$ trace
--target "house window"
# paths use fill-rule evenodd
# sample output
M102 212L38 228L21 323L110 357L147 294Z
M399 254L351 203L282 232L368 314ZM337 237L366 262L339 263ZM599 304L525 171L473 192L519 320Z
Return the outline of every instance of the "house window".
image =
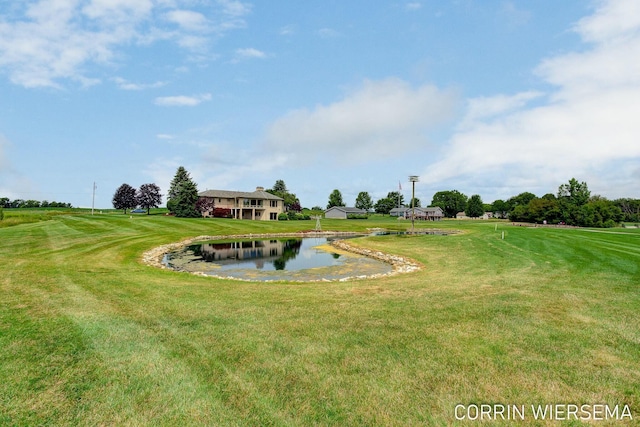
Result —
M262 207L263 205L263 200L251 199L245 199L243 202L244 207Z
M271 212L270 215L270 220L277 220L277 213L275 213Z
M278 207L278 202L277 200L274 200L270 201L270 207Z

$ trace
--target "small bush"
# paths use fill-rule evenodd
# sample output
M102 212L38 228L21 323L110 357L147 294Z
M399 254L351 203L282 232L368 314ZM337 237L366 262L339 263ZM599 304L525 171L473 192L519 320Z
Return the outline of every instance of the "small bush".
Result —
M212 216L216 218L232 218L232 213L231 209L225 208L214 208L213 210L213 214Z
M347 219L368 219L368 215L366 214L348 214L347 217Z
M0 221L4 220L4 210L1 206L0 209Z
M279 220L310 220L311 218L309 214L307 214L297 213L293 211L290 211L286 213L279 214L278 219Z

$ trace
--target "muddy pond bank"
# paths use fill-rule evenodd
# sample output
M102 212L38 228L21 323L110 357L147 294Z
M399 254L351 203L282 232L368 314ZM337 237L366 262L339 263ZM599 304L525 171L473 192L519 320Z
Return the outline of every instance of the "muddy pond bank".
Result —
M383 231L377 230L370 234L347 232L307 232L270 234L249 234L200 236L157 247L144 253L142 257L142 262L153 267L178 271L186 271L193 274L218 278L249 281L327 282L374 278L417 271L421 268L420 264L408 258L365 248L348 243L350 238L371 235L388 234ZM323 250L332 254L337 261L334 266L318 267L297 271L288 271L285 275L273 273L279 268L264 269L264 265L257 265L257 270L238 274L232 270L231 274L218 266L209 264L204 267L200 265L194 269L188 259L186 264L171 266L167 255L177 253L198 244L214 247L208 251L214 251L216 247L226 244L224 251L229 246L228 242L264 241L271 242L286 239L327 239L326 244L317 244L318 251ZM372 259L388 266L382 269L373 267ZM220 258L219 254L207 254L211 258ZM202 258L200 251L196 254L186 254ZM184 267L189 263L189 269ZM431 230L428 234L434 234Z

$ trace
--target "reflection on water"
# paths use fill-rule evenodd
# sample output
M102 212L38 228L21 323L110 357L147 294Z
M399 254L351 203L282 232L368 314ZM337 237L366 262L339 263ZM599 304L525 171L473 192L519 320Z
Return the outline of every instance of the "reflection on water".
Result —
M314 247L326 243L326 239L312 239L293 238L282 240L277 239L214 243L206 243L187 247L186 251L192 251L194 256L205 262L215 262L219 264L221 270L227 270L233 268L255 268L263 270L298 270L329 265L335 260L339 259L340 255L325 252Z
M164 261L167 266L176 270L196 272L225 277L233 277L251 280L308 280L337 279L347 277L385 273L391 271L391 266L382 262L354 254L341 254L326 246L329 239L323 238L293 238L206 242L188 246L181 250L167 254Z

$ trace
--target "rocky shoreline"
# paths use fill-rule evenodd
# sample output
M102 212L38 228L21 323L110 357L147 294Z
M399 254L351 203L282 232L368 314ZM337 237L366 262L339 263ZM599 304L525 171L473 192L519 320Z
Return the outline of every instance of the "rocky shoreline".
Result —
M306 232L288 233L284 233L220 235L211 236L203 235L164 245L159 246L143 253L141 261L145 264L154 267L164 269L170 269L162 262L165 255L170 252L178 250L195 242L213 240L246 239L253 239L289 237L322 237L359 236L363 233L349 232L311 231ZM416 262L407 258L378 251L360 247L349 244L346 240L338 239L329 244L341 250L365 256L390 264L393 268L391 272L382 275L368 276L357 276L344 279L337 279L341 281L386 276L405 273L410 273L421 269L420 265Z

